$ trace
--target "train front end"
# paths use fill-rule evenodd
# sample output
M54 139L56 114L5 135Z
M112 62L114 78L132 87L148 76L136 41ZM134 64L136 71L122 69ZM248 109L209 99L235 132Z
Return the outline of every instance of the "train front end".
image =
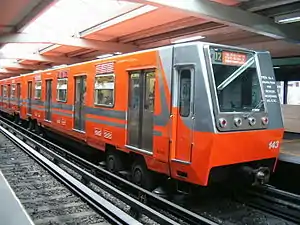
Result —
M194 54L194 60L201 63L195 63L195 79L192 85L193 93L193 114L190 124L185 124L193 129L191 140L191 158L188 171L190 181L205 186L213 182L228 180L249 181L253 184L267 183L275 168L284 131L280 103L277 92L277 87L270 52L259 52L228 46L201 43L197 45L198 57L196 51L192 51L192 45L185 48L177 58L175 53L175 63L189 47L189 55ZM180 169L184 169L183 165Z
M276 80L273 71L273 67L271 57L268 52L257 52L228 47L214 46L205 46L204 53L207 57L207 63L209 83L212 102L212 109L214 113L215 138L210 158L210 179L217 180L223 177L236 178L250 181L254 184L268 183L271 174L274 170L279 153L279 149L284 130L279 98L278 99Z

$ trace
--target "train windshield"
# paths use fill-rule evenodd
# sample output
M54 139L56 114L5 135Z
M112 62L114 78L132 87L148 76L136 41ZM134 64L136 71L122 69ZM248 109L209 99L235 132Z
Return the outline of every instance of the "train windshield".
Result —
M248 52L238 52L221 48L210 47L210 54L212 65L214 81L220 112L235 112L264 111L264 107L261 90L260 83L258 78L257 69L255 61L255 54Z

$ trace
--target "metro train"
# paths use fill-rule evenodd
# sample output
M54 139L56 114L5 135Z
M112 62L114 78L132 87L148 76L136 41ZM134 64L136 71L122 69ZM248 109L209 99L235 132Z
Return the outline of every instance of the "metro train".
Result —
M155 185L155 177L163 175L177 182L199 186L208 186L212 183L235 178L241 179L247 176L255 184L267 183L275 168L284 131L280 105L278 97L271 57L269 52L259 52L231 46L202 42L189 42L160 47L71 65L67 65L35 72L1 80L0 107L2 113L12 116L16 122L27 121L28 128L40 132L44 129L48 129L66 137L70 137L105 153L107 169L112 172L130 171L132 182L151 190Z

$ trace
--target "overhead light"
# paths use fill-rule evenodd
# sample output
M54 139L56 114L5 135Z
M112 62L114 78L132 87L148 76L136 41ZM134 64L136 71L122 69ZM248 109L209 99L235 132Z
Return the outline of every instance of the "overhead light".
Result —
M293 12L295 13L286 14L278 16L275 17L275 22L280 24L284 24L298 22L300 21L300 12Z
M97 56L96 58L99 59L107 58L112 56L124 54L121 52L113 52L115 53L110 53Z
M54 69L55 69L68 66L67 64L60 64L62 65L57 65L51 67ZM42 71L42 70L41 69L41 71ZM36 72L36 71L35 70L35 72Z
M183 38L175 39L170 42L172 43L180 43L192 41L199 40L205 38L205 37L198 35L200 36L194 36Z
M102 54L104 55L100 55L96 57L96 58L100 59L110 57L114 55L112 54Z
M272 67L275 69L279 69L281 67L277 66Z

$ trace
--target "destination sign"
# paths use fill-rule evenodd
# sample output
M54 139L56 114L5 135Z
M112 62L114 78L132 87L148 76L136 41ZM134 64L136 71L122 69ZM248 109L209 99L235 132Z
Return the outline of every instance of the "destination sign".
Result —
M243 65L247 60L247 54L238 52L226 51L225 51L222 49L211 49L211 57L214 63L229 65Z
M226 51L222 52L222 60L223 64L238 65L243 65L246 61L247 57L246 54L237 53L233 52L229 52Z

